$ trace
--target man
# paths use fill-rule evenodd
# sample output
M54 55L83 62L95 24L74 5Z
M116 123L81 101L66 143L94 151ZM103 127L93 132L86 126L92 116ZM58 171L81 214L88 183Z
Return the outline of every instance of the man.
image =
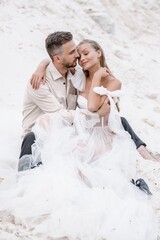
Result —
M38 117L46 113L51 113L56 112L61 110L68 120L68 122L72 114L76 107L77 91L73 85L73 82L79 81L82 82L84 77L82 71L76 70L74 74L71 73L70 69L75 67L77 65L77 61L78 55L75 43L74 43L72 34L69 32L56 32L49 35L46 40L46 48L49 55L51 59L51 63L49 65L46 70L46 84L41 84L38 89L34 90L29 82L25 94L24 100L23 117L23 121L22 125L23 129L23 139L18 167L18 170L21 171L33 168L41 163L40 157L35 163L32 152L32 146L35 140L35 136L32 129ZM125 130L129 132L138 149L143 148L141 149L149 154L145 148L145 143L143 143L133 131L125 118L122 118L122 123ZM105 105L103 105L97 113L101 116L105 116ZM117 80L116 85L114 81L115 89L119 87L119 81Z

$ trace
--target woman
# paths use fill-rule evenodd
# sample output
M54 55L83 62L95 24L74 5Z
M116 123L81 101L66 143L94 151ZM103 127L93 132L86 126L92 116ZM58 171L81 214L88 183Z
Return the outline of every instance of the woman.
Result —
M95 41L85 40L78 45L79 59L79 63L84 69L86 76L86 83L84 89L80 93L78 99L78 107L71 126L63 117L57 113L46 117L40 118L34 130L38 138L35 145L42 149L42 160L44 164L41 168L35 169L19 178L15 188L6 196L10 199L10 208L15 222L25 225L34 234L41 234L45 240L48 237L57 238L66 237L67 239L96 240L104 239L115 240L119 239L128 240L156 240L157 234L157 229L155 217L153 212L147 201L147 196L130 182L131 178L136 178L136 161L138 161L139 157L131 140L126 132L122 129L120 118L111 97L111 93L106 91L112 79L112 75L105 63L103 52L99 45ZM105 105L107 105L106 117L100 118L96 112Z
M105 57L102 49L98 43L94 41L90 40L85 40L81 42L80 42L78 46L79 60L79 64L83 69L86 76L86 82L84 91L79 94L88 100L87 106L88 110L92 112L96 112L102 105L102 103L107 101L108 103L108 112L109 114L110 105L109 100L107 96L101 96L97 94L94 90L95 87L99 87L102 86L105 88L109 88L111 92L113 87L114 90L114 84L118 90L121 86L120 82L111 74L111 73L105 61ZM109 86L111 85L112 87Z

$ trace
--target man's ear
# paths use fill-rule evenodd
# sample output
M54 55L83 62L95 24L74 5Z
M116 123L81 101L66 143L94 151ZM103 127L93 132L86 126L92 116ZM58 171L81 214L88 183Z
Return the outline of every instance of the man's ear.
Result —
M59 63L60 62L60 58L59 55L55 55L53 58L54 61Z

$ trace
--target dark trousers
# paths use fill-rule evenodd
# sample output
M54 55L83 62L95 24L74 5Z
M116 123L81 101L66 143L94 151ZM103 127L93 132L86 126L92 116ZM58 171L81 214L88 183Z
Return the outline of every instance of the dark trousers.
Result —
M32 154L31 147L35 140L35 136L33 132L31 132L27 134L26 135L23 140L21 147L20 159L23 155L29 154ZM126 131L130 134L132 139L134 142L137 148L138 148L142 145L146 146L146 145L135 133L129 124L127 120L123 117L121 117L121 121L123 126L125 130Z
M121 117L121 120L123 127L125 130L126 131L130 134L132 139L134 142L136 146L136 148L139 148L141 145L146 146L146 145L135 133L129 124L127 120L123 117Z
M26 134L23 140L21 147L20 157L18 158L20 158L24 155L32 154L32 152L31 147L35 140L35 134L32 132L28 132L30 133Z

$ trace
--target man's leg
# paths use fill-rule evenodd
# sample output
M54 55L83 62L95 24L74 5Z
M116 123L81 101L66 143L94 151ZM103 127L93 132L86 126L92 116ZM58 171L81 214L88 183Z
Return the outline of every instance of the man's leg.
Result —
M23 140L21 147L21 151L20 155L19 159L20 158L24 155L28 154L32 154L31 145L32 147L32 145L35 141L35 134L32 132L28 132L30 133L26 134Z
M31 147L35 140L35 134L32 132L31 132L27 134L26 135L23 140L21 147L21 151L19 159L18 167L18 171L22 171L27 170L32 168L32 164L33 160L32 155L32 151Z
M131 137L135 144L137 149L141 156L145 159L150 159L155 160L146 148L146 144L137 136L129 124L127 120L123 117L121 117L121 121L123 126L126 132L127 131L131 136Z
M131 136L131 137L135 144L137 149L142 145L146 147L146 145L135 133L129 124L127 120L123 117L121 117L121 121L123 126L126 132L127 131Z

